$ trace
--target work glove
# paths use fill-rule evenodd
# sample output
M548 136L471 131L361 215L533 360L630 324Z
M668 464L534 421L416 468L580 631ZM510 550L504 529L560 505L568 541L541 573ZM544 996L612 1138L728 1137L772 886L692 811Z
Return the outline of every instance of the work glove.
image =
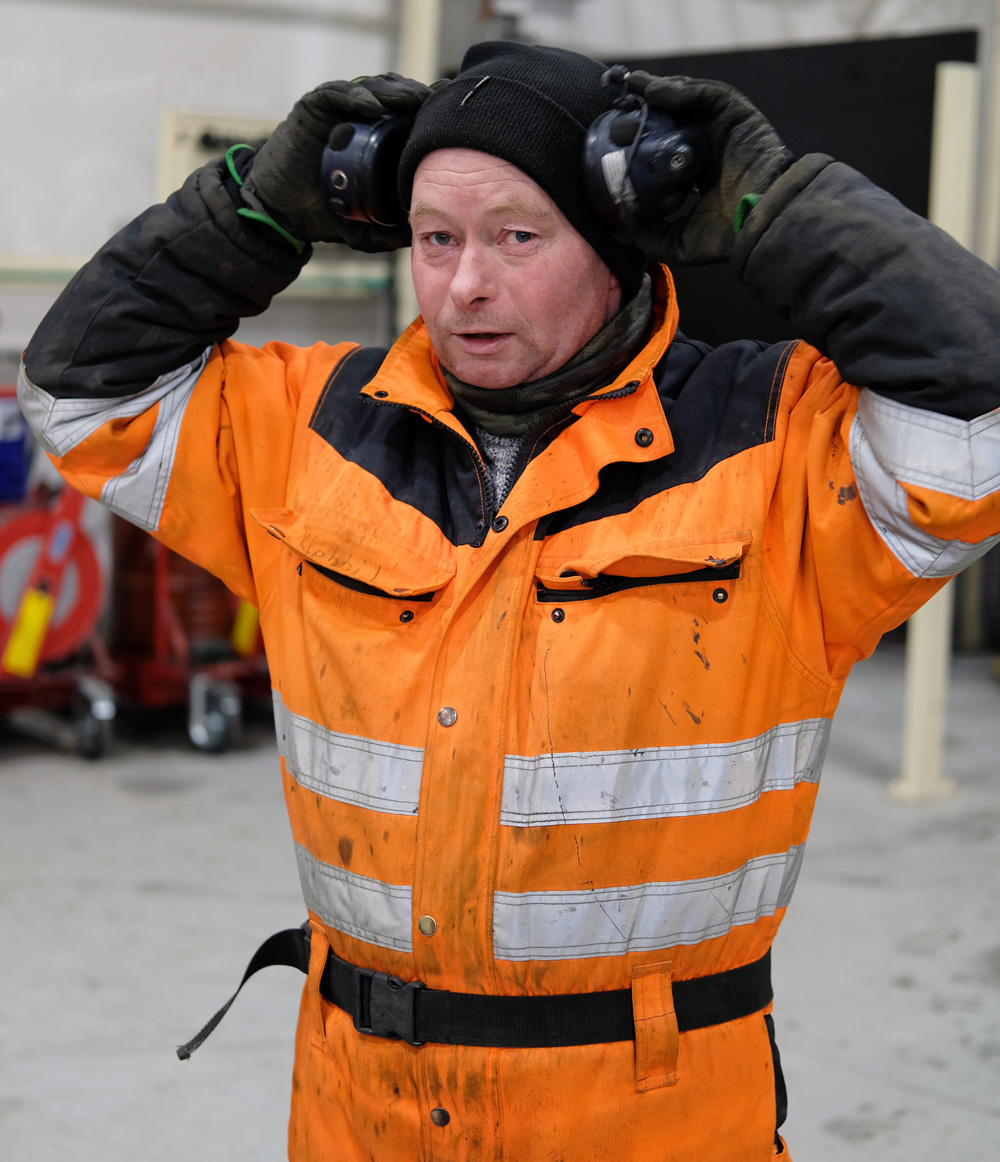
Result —
M355 249L371 252L390 251L410 244L409 225L387 227L342 218L329 205L326 192L321 188L321 158L333 127L347 121L372 122L389 113L414 115L431 91L427 86L394 73L360 78L357 82L335 81L324 83L302 97L257 152L241 188L242 199L257 217L270 218L301 244L314 241L342 242Z
M739 91L723 82L676 77L656 77L638 70L627 77L627 88L643 97L650 109L664 111L680 124L700 124L709 138L711 158L707 171L698 179L697 189L680 211L661 222L627 228L624 240L657 260L676 265L697 265L728 260L745 216L795 159L762 113Z

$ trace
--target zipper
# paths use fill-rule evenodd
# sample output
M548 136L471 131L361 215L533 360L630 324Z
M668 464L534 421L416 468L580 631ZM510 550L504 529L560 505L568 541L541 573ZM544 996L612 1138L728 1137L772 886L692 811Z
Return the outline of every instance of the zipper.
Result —
M442 430L451 438L459 443L468 453L476 470L480 491L482 521L479 527L480 534L478 538L471 542L472 547L479 548L484 542L493 518L487 509L486 498L488 494L488 480L485 466L474 444L424 410L414 406L393 401L377 399L365 394L364 398L374 405L399 408L424 417L434 426Z
M682 573L653 577L628 577L602 573L591 579L582 579L583 589L573 590L549 588L539 581L536 587L536 599L543 603L560 603L593 600L616 592L652 586L706 582L715 582L738 579L740 575L740 561L721 567L706 567Z
M306 558L306 563L314 570L332 582L352 591L389 600L404 602L431 602L434 596L432 592L410 595L404 595L389 593L376 587L324 567Z

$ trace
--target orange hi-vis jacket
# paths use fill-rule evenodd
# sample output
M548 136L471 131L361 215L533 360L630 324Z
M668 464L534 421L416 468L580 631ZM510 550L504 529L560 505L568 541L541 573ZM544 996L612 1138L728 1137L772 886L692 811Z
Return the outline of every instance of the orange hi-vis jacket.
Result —
M617 377L540 437L498 514L488 510L480 454L457 416L420 319L385 353L352 345L252 348L228 340L137 394L101 397L60 394L22 375L21 403L67 479L219 576L261 611L286 797L314 937L298 1032L290 1136L292 1162L327 1161L763 1162L775 1152L775 1076L764 1013L678 1034L670 983L746 965L768 951L793 890L807 836L831 719L849 668L999 533L997 414L970 421L917 408L850 384L813 345L728 344L714 350L676 335L677 311L666 270L657 274L655 327L647 345ZM350 962L458 993L529 995L632 989L636 1040L531 1049L409 1043L366 1035L318 992L328 947Z

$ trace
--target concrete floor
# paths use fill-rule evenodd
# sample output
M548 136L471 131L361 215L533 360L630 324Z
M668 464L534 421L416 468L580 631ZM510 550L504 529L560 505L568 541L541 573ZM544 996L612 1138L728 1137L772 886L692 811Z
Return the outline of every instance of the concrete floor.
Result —
M246 747L218 758L188 750L181 723L125 723L111 755L97 764L58 755L43 744L0 733L0 1159L28 1162L276 1162L283 1157L294 1023L302 977L291 969L273 969L255 978L209 1043L185 1064L172 1055L232 990L257 939L304 916L268 727L254 724ZM987 658L958 659L953 671L948 764L960 790L953 800L917 807L890 802L884 792L898 761L902 691L902 652L889 644L854 672L838 719L800 885L775 949L776 1018L792 1108L786 1132L795 1162L989 1162L1000 1157L1000 890L1000 691Z

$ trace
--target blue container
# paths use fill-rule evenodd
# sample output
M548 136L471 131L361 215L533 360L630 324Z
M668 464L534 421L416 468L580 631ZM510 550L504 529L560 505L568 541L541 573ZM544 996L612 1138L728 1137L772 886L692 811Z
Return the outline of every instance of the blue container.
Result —
M13 388L0 387L0 503L24 500L32 446L30 434L26 423L19 410Z

